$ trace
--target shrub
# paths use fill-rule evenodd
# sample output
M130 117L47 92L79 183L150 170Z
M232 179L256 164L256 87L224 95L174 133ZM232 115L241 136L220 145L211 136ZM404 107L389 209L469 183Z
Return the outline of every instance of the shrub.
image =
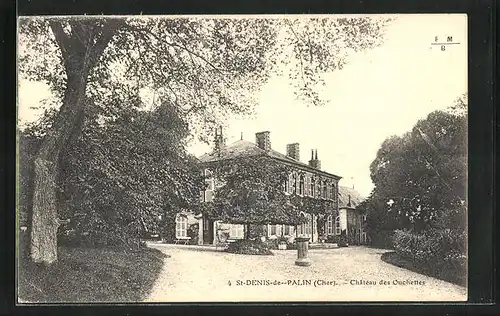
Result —
M191 224L188 229L187 236L191 238L189 242L191 244L197 245L198 243L199 236L198 233L199 228L199 224L195 223L197 224Z
M348 247L349 244L346 230L342 230L338 240L338 246L341 247Z
M394 234L394 248L397 254L402 257L410 260L422 267L432 271L435 275L445 277L452 274L464 277L466 276L467 257L466 254L466 235L464 231L448 229L429 229L420 233L416 233L404 230L396 230Z
M297 249L297 245L295 241L295 240L291 241L287 241L287 249L290 250L295 250Z
M328 235L325 240L325 243L338 243L338 239L339 239L337 235Z
M284 236L280 236L277 240L278 243L288 243L288 239L290 239Z
M373 231L369 231L369 235L370 245L374 247L386 249L393 249L394 231L392 230L383 230L375 231L371 230Z
M348 247L349 243L347 235L346 230L342 230L340 235L328 235L325 240L325 243L334 243L338 244L339 247Z
M270 249L278 249L278 239L268 239L264 241L260 241L264 244Z
M237 254L260 255L274 255L271 251L268 243L257 240L238 240L229 244L228 248L224 251Z

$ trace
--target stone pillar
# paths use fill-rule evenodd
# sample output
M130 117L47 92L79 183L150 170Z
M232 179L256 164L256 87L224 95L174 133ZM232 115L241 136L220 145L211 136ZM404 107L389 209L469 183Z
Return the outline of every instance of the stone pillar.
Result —
M297 256L298 256L295 262L296 265L303 266L310 266L311 262L309 258L308 257L308 245L309 237L297 237L295 239L297 246Z

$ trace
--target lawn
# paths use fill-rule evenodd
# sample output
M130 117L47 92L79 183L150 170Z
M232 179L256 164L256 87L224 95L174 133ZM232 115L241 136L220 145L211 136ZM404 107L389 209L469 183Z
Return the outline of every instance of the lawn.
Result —
M25 260L20 260L18 272L18 301L21 303L40 302L50 303L55 302L131 302L142 301L149 293L155 280L158 276L163 265L164 254L154 249L146 248L136 251L115 250L107 248L75 248L59 247L59 260L51 266L47 267L30 263Z

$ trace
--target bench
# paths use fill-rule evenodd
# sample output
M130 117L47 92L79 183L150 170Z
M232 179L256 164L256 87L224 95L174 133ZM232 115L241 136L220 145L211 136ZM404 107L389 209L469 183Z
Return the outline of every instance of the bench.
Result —
M183 243L185 245L189 244L188 243L191 239L191 237L176 237L176 239L175 244L179 244Z

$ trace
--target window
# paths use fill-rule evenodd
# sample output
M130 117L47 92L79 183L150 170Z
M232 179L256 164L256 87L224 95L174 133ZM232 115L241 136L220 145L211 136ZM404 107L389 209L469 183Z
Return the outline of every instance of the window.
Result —
M289 236L294 234L294 226L289 225L285 225L284 228L284 235Z
M213 177L211 177L212 175L210 171L206 170L205 169L205 174L206 176L210 176L210 178L206 178L205 181L206 185L205 189L203 193L203 201L208 202L212 201L214 197L215 187L215 182Z
M336 192L335 188L336 188L335 184L333 183L332 182L331 188L330 199L335 200Z
M186 238L187 236L187 230L188 220L186 216L178 214L175 221L176 223L176 231L175 229L176 238Z
M269 235L271 236L276 235L276 225L270 225L269 227L270 231Z
M295 174L293 174L292 190L292 194L293 193L297 194L298 192L297 179L297 175Z
M288 183L287 190L288 188L288 193L293 193L293 187L294 179L294 175L292 174L290 174L288 178Z
M340 216L337 216L335 219L335 235L340 235L341 233Z
M322 195L323 199L326 199L327 197L327 188L328 186L326 180L323 181L322 191Z
M300 175L299 190L299 195L304 195L304 175Z
M310 179L310 177L306 175L305 178L304 190L304 194L305 196L309 196L310 184L309 185Z
M277 236L281 236L282 234L282 225L276 225L276 234Z
M244 226L240 224L230 224L230 233L229 235L231 239L242 239L244 234Z
M333 217L334 216L330 215L327 217L326 228L326 234L329 235L333 235L334 233L334 228Z
M314 180L311 176L310 183L310 196L313 197L315 196L315 178Z
M319 197L317 198L321 197L321 184L319 178L316 182L316 188L315 186L316 193L316 197Z

